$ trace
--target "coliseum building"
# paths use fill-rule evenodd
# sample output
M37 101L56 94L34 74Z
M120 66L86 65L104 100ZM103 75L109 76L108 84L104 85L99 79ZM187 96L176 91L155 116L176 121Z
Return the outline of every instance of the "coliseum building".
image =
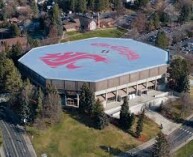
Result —
M79 95L80 89L83 83L87 83L92 91L93 91L96 99L98 98L103 104L105 108L109 102L115 102L126 96L130 99L135 98L135 95L146 94L150 89L159 90L164 84L164 80L167 69L167 65L169 60L168 52L158 48L136 41L131 39L113 38L97 38L88 39L51 45L35 48L31 50L21 58L19 60L20 65L24 74L28 76L34 83L44 88L49 84L54 84L64 98L67 105L79 105Z

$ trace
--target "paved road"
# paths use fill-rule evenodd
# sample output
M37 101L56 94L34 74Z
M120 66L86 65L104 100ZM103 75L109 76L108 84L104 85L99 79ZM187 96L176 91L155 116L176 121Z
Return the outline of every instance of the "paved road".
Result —
M2 109L2 108L0 109L2 114L0 114L0 126L2 130L4 143L4 148L5 156L8 157L31 157L31 155L26 144L26 142L23 137L24 131L21 127L20 128L12 117L9 116L11 115L4 110L6 109Z
M186 142L189 138L193 137L193 116L192 118L185 122L181 127L177 129L169 135L167 137L168 140L170 145L170 150L174 149L178 147L182 144ZM137 150L133 149L133 151L129 151L128 153L124 153L119 156L120 157L151 157L152 155L152 148L153 146L151 145L145 149L139 150L141 149Z
M192 118L185 122L180 128L176 130L171 134L168 137L168 141L170 142L171 148L172 149L174 149L179 146L183 143L187 141L189 138L193 136L193 116Z

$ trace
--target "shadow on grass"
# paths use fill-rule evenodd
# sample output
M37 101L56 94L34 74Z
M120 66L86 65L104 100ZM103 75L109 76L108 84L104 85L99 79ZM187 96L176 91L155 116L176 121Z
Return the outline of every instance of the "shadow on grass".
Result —
M130 153L125 152L119 149L120 148L114 148L109 146L105 146L103 145L99 147L101 148L101 149L110 154L108 155L111 156L122 156L126 157L124 156L130 157L134 157L134 155Z
M65 107L63 110L67 112L69 114L70 114L71 117L76 120L82 124L83 124L89 127L93 127L94 128L93 120L92 120L90 116L83 114L79 113L78 109L76 108L69 107Z
M121 130L125 133L127 133L136 138L136 135L134 131L133 133L133 131L129 129L130 130L127 130L121 127L119 123L119 119L111 117L109 117L109 119L110 123L116 127Z

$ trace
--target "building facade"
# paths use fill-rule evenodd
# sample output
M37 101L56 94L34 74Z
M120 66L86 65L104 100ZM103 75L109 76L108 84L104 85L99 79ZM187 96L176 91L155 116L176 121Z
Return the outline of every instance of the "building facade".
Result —
M91 90L94 92L95 98L100 100L103 104L105 108L108 103L119 101L124 97L131 99L135 97L135 95L140 95L147 92L151 89L157 90L164 82L167 70L168 58L168 52L152 46L129 39L103 38L92 38L90 39L77 41L69 43L59 44L42 47L33 49L21 58L19 60L22 71L26 75L35 83L44 88L49 84L53 84L65 98L65 104L70 105L79 105L79 94L83 83L87 83Z

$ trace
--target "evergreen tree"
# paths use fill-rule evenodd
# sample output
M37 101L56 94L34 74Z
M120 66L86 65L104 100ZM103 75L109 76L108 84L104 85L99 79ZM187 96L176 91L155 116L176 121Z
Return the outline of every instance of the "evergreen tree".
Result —
M181 10L179 18L179 22L181 22L188 21L190 17L192 8L190 7L192 6L187 5L183 5Z
M154 13L153 17L153 21L155 29L158 29L160 25L159 22L160 24L160 19L158 14L156 13Z
M50 25L56 26L58 33L57 31L58 35L62 35L63 31L62 26L62 22L60 16L60 12L58 4L57 3L53 6L52 13L52 24Z
M126 98L125 97L123 105L121 106L120 115L120 121L119 119L120 123L120 126L125 129L128 130L126 129L130 129L133 124L134 120L134 116L133 112L132 115L129 111L129 108L128 99Z
M6 54L3 50L3 52L1 52L0 59L0 91L2 92L4 89L4 81L5 69L4 65L6 58Z
M97 129L104 129L106 125L107 126L108 124L108 120L107 116L104 112L104 109L100 101L99 100L98 98L97 100L94 104L93 111L92 115L94 120L94 124Z
M94 96L92 92L87 85L87 84L84 83L82 87L81 88L80 96L79 109L80 112L85 113L91 115L93 110L94 100Z
M170 20L170 18L168 14L164 12L162 12L160 16L160 20L165 26Z
M96 10L98 11L102 11L108 8L109 3L108 0L96 0Z
M23 53L22 47L20 43L18 41L16 44L12 46L11 50L8 52L7 56L14 61L15 64L19 58Z
M136 130L135 134L136 132L136 136L137 138L141 136L141 132L143 131L143 125L145 113L145 110L143 110L141 114L140 113L139 118L137 122Z
M138 7L142 7L146 6L149 1L150 0L135 0L134 4L135 2L135 6L136 4Z
M153 147L153 155L151 156L156 157L170 157L170 148L167 140L164 134L160 132L157 137L156 140L156 141Z
M95 0L88 0L88 8L93 11L95 10Z
M42 88L39 88L38 93L37 105L36 112L36 113L39 118L42 112L43 106L44 94L41 89Z
M31 4L31 6L33 13L34 16L37 17L39 12L37 2L36 4L35 0L32 0L30 4Z
M9 92L17 92L21 89L22 85L22 83L21 76L19 72L16 68L12 60L8 59L5 59L5 61L3 65L4 69L3 78L4 85L4 89Z
M123 1L121 0L115 0L114 3L115 9L119 15L119 12L120 14L122 10L123 12Z
M14 37L15 37L20 35L20 31L17 25L16 24L12 24L10 27L11 33L13 38Z
M159 31L156 38L155 45L163 49L166 49L168 47L169 43L169 41L164 31Z
M75 0L70 0L69 3L70 3L69 6L70 10L75 11L77 5L77 1Z
M87 1L85 0L78 0L77 5L77 11L81 13L85 12L87 8Z
M33 118L33 111L32 107L34 102L33 100L34 96L34 87L30 82L28 79L24 82L21 92L21 93L19 97L19 101L21 109L21 116L23 120L25 119L29 122L31 122Z
M188 62L184 59L180 57L177 58L171 61L170 66L168 69L169 77L168 79L169 83L169 87L175 91L176 91L180 93L185 92L185 93L189 91L190 87L189 81L189 77L190 71Z

